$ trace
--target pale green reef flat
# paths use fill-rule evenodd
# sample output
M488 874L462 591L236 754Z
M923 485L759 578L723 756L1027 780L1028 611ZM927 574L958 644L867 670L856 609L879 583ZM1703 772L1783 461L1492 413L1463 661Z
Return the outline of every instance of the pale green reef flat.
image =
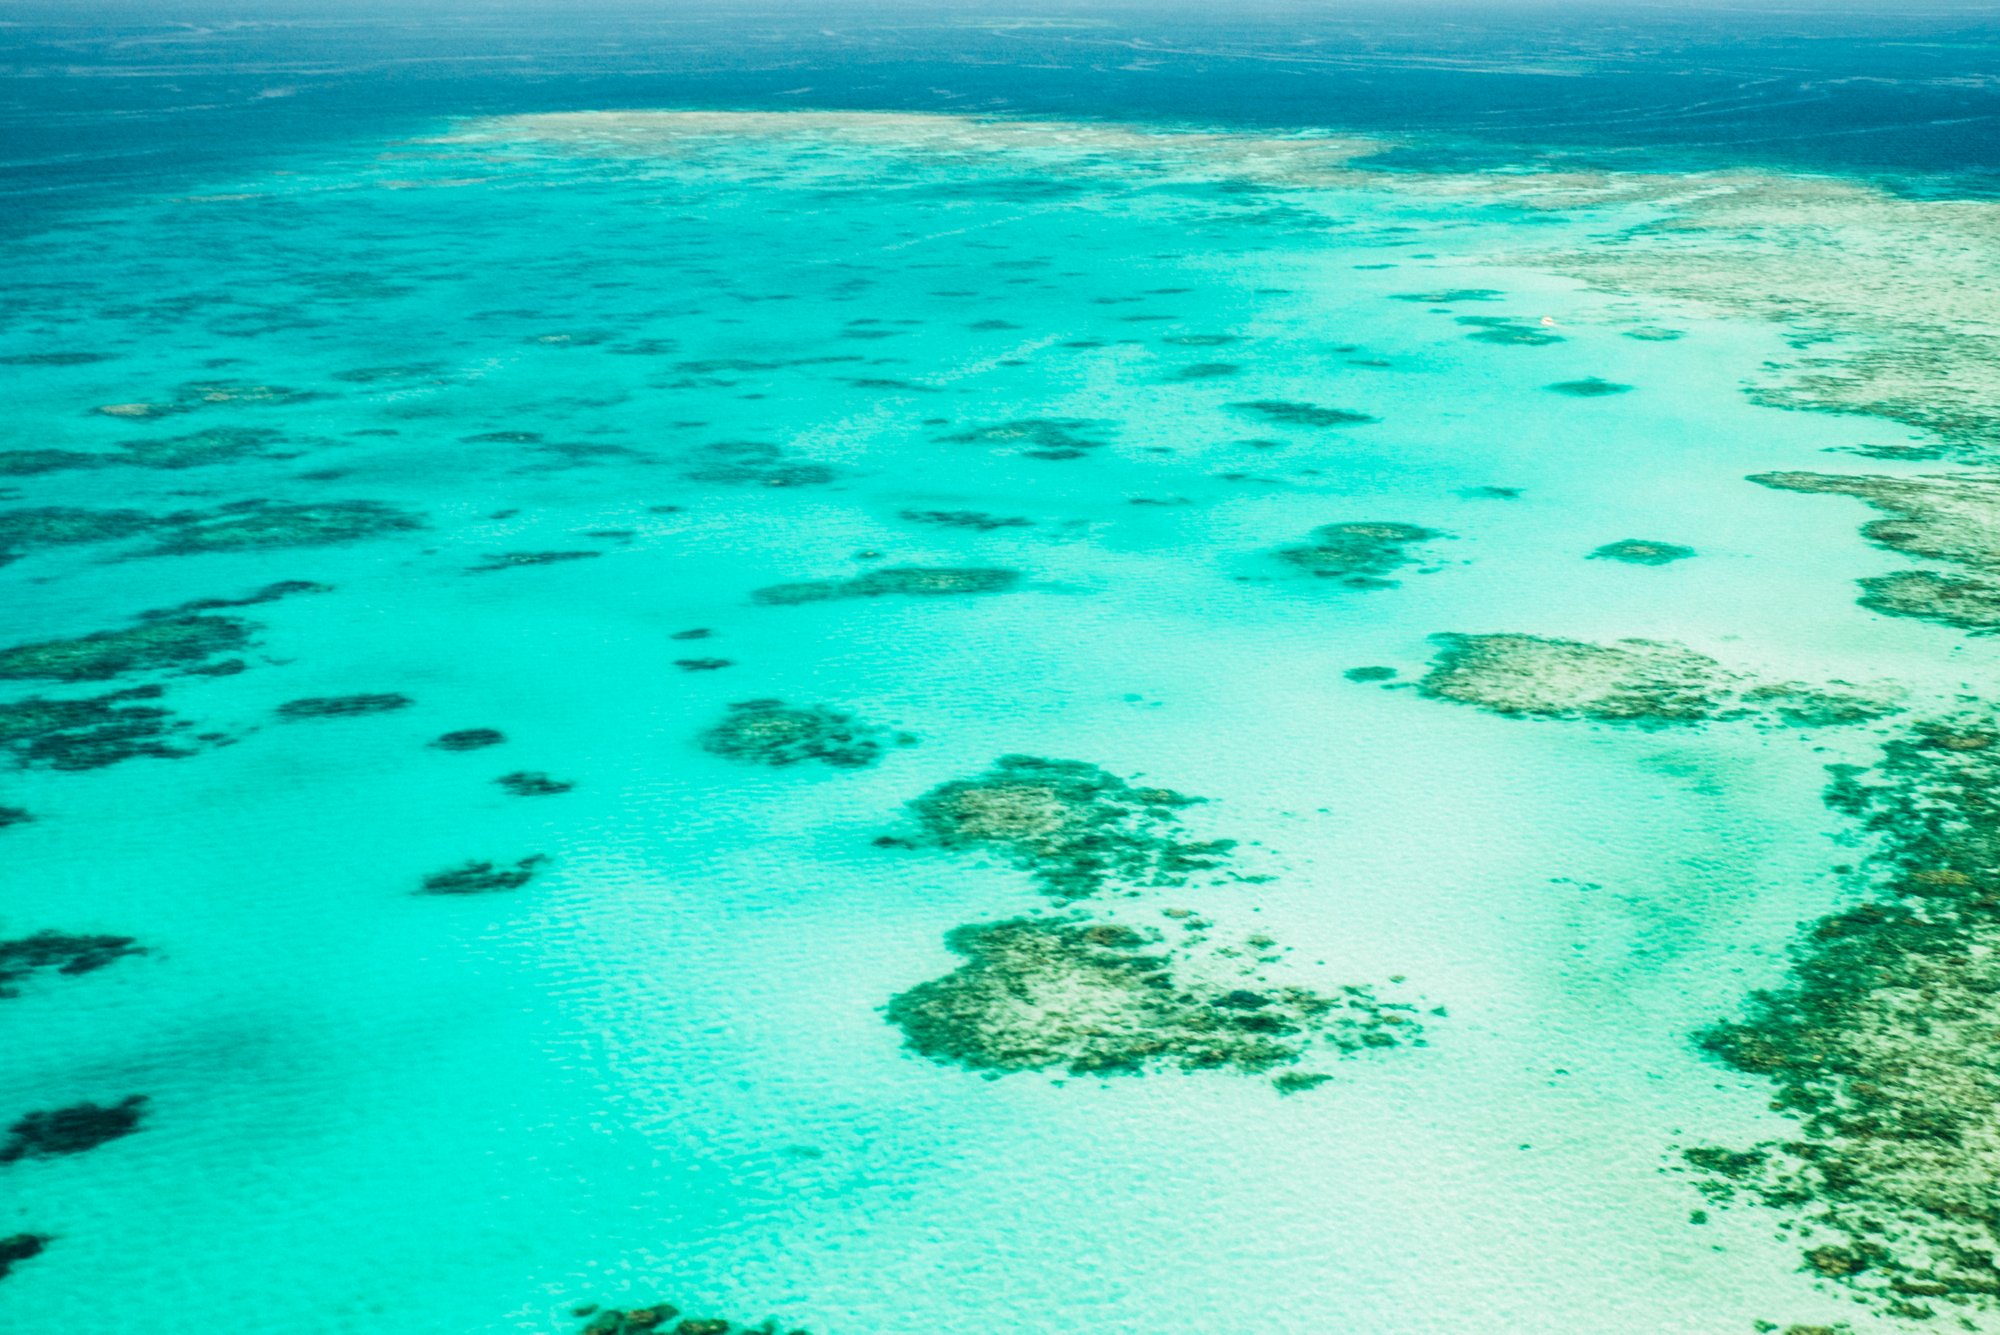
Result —
M0 877L0 1114L20 1148L0 1169L1 1329L39 1335L112 1311L120 1328L177 1333L266 1318L298 1332L568 1332L586 1303L651 1304L832 1335L987 1329L1425 1335L1468 1332L2000 1331L1979 1254L2000 1224L1983 998L1964 973L2000 940L1967 890L1924 982L1865 963L1849 1039L1895 1078L1815 1067L1923 1154L1879 1155L1860 1121L1772 1103L1816 1037L1785 1019L1732 1046L1714 1034L1791 976L1799 925L1849 905L1984 885L1989 818L1975 795L1915 834L1917 797L1870 825L1854 793L1827 804L1828 766L1891 766L1894 794L1937 782L1925 756L1981 754L1978 728L1921 730L1994 698L1986 462L2000 416L1992 204L1900 200L1856 182L1758 175L1430 175L1369 170L1363 142L959 118L803 113L605 113L487 120L72 221L0 255L8 400L0 446L0 745ZM1789 1197L1706 1180L1682 1151L1784 1143L1849 1169ZM17 1118L137 1097L136 1128L67 1147ZM45 931L132 939L68 970L19 943ZM1950 1026L1898 1028L1962 992Z

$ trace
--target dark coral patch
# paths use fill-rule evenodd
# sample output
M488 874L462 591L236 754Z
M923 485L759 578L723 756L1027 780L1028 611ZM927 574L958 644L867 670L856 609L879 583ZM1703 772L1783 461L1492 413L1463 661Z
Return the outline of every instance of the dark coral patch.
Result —
M1596 398L1620 395L1631 391L1634 387L1630 385L1607 381L1598 377L1588 377L1582 379L1555 383L1545 387L1549 391L1570 397L1583 398Z
M551 551L514 551L488 555L478 565L467 567L467 573L488 573L501 570L565 563L599 557L603 553L593 550L555 550Z
M1325 525L1313 530L1308 543L1279 549L1277 557L1298 569L1319 578L1332 579L1348 587L1370 589L1390 587L1395 583L1386 576L1418 559L1408 551L1412 546L1448 536L1441 532L1408 523L1381 521L1352 521Z
M40 1256L52 1239L47 1235L22 1232L0 1238L0 1279L6 1278L17 1263Z
M503 733L496 729L488 728L473 728L452 731L438 737L428 744L437 749L456 752L476 750L504 743L506 739Z
M1314 428L1323 428L1374 423L1380 419L1368 414L1344 409L1325 407L1310 403L1279 400L1254 400L1231 403L1230 408L1242 414L1281 425Z
M46 1158L79 1154L139 1131L148 1099L136 1094L110 1106L85 1102L54 1110L27 1114L12 1125L7 1142L0 1149L0 1164L14 1163L25 1158Z
M382 502L359 501L295 504L251 500L225 505L210 513L176 517L150 550L155 555L183 555L335 545L422 528L422 520L414 514Z
M39 547L94 543L131 538L150 531L164 522L155 516L134 510L116 509L109 510L72 507L31 507L0 512L0 565L16 558L25 551Z
M1781 986L1751 995L1741 1019L1713 1026L1698 1036L1701 1049L1738 1071L1771 1081L1774 1107L1797 1124L1782 1137L1741 1149L1703 1145L1683 1151L1711 1202L1748 1198L1800 1220L1805 1266L1894 1312L1916 1302L1990 1311L2000 1308L2000 1217L1991 1209L2000 1169L1991 1129L2000 1095L1992 1038L2000 1023L2000 721L1985 711L1921 723L1888 743L1875 770L1834 765L1826 802L1878 841L1866 864L1875 894L1807 925L1794 945L1789 973Z
M1588 559L1605 559L1631 564L1658 566L1693 557L1697 554L1694 548L1656 540L1624 539L1602 545L1591 552Z
M924 597L987 594L1008 591L1020 582L1020 572L1003 568L906 566L883 568L854 578L802 582L769 586L755 590L751 596L757 604L788 605L835 600L892 596Z
M163 706L133 702L158 700L164 693L158 686L144 686L81 699L52 699L37 697L0 704L0 747L10 750L22 767L77 771L100 768L141 756L177 760L195 754L195 749L178 738L188 725Z
M375 715L404 709L416 703L410 697L397 693L362 693L342 696L300 698L280 705L276 711L279 716L288 720Z
M980 511L964 510L902 510L898 516L905 521L950 528L958 528L981 532L989 532L1007 528L1032 527L1035 521L1024 517L999 516Z
M746 441L725 441L703 446L690 455L690 465L682 475L692 481L736 485L751 485L779 489L825 485L838 480L838 471L824 464L792 460L781 447L764 442Z
M991 426L970 429L945 435L939 439L949 443L985 445L1004 453L1018 453L1024 457L1053 461L1080 458L1106 444L1107 423L1077 418L1023 418Z
M1178 885L1195 873L1219 868L1235 842L1188 840L1176 827L1178 812L1201 801L1163 788L1137 787L1089 763L1012 754L1002 757L985 774L940 785L909 803L926 842L940 848L993 850L1030 873L1046 893L1065 900L1085 897L1116 885Z
M575 788L575 782L556 780L545 773L537 771L517 771L499 777L494 781L511 795L524 797L558 795L569 792Z
M821 705L790 706L778 699L757 699L730 704L725 719L699 736L699 746L715 755L779 768L812 761L836 768L861 768L876 762L888 742L905 743L915 740L857 720L853 716Z
M105 680L131 672L193 667L217 656L244 648L250 641L252 625L237 618L199 615L146 621L125 630L97 632L77 638L21 645L0 652L0 678L17 679L43 678L71 682Z
M1473 340L1506 346L1548 346L1566 341L1562 336L1553 332L1549 327L1518 317L1488 316L1462 316L1456 318L1456 323L1474 329L1467 337Z
M124 957L147 953L130 937L96 934L79 934L44 931L22 938L0 940L0 999L18 996L18 984L37 973L52 972L65 976L80 976L105 967Z
M480 860L472 860L455 867L426 875L422 881L420 893L435 895L470 895L513 890L528 884L548 860L544 854L521 858L511 864Z

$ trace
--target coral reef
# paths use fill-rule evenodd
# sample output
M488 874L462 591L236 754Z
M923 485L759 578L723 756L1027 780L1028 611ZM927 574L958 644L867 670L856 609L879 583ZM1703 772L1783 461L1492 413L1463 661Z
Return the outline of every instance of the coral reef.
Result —
M1594 398L1614 396L1630 392L1634 386L1604 380L1597 377L1588 377L1583 379L1553 383L1545 387L1549 391L1570 397L1583 398Z
M995 1074L1058 1069L1075 1074L1136 1074L1158 1069L1225 1070L1254 1075L1296 1063L1316 1046L1336 1055L1419 1040L1414 1006L1380 1002L1365 988L1348 988L1330 997L1296 986L1249 988L1238 979L1210 977L1183 952L1158 949L1159 935L1118 924L1072 918L1018 919L955 928L945 943L966 962L947 976L917 985L891 999L886 1019L903 1030L906 1047L932 1060Z
M577 1335L689 1335L809 1335L806 1331L795 1329L783 1331L773 1318L753 1327L718 1318L684 1318L668 1330L668 1325L681 1315L680 1309L669 1303L658 1303L644 1307L599 1309L594 1303L578 1309L572 1315L589 1318Z
M1033 526L1035 521L1022 517L995 516L984 512L965 510L902 510L898 516L905 521L984 532L1008 528Z
M487 728L472 728L452 731L441 735L428 744L434 748L447 751L470 751L501 744L506 741L505 735L497 729Z
M823 485L836 481L839 475L833 468L819 463L790 461L780 446L760 442L729 441L706 445L693 452L683 476L692 481L738 485L753 485L779 489Z
M472 860L455 867L426 875L422 881L420 893L438 895L461 895L486 893L516 889L529 883L548 860L546 856L538 854L520 858L510 865L483 860Z
M1392 588L1397 582L1385 577L1418 559L1407 550L1413 545L1449 536L1436 530L1400 522L1378 521L1350 521L1323 525L1313 530L1307 543L1282 548L1275 554L1288 564L1318 578L1335 580L1345 586L1360 589Z
M1471 328L1473 332L1467 335L1468 339L1507 346L1545 346L1566 342L1565 338L1539 323L1518 317L1492 316L1462 316L1455 319L1457 324Z
M18 985L36 973L50 971L66 976L79 976L105 967L126 956L146 953L132 937L42 931L26 937L0 940L0 999L19 995Z
M1862 500L1888 517L1867 522L1860 531L1870 542L1908 556L1960 565L1962 574L1913 571L1863 578L1861 604L1886 614L1917 617L1967 629L1989 631L2000 627L2000 480L1984 474L1952 474L1905 477L1833 475L1804 472L1756 474L1749 480L1772 488L1803 493L1847 495Z
M1253 400L1230 403L1229 407L1236 412L1278 425L1313 428L1333 427L1374 423L1380 419L1370 415L1350 410L1324 407L1310 403L1279 400Z
M1087 419L1065 418L1029 418L943 435L940 439L947 443L982 445L992 447L999 453L1019 453L1022 457L1053 461L1081 458L1106 444L1105 434L1108 424Z
M342 696L300 698L279 705L276 711L280 717L291 720L372 715L400 710L416 703L410 697L397 693L362 693Z
M67 507L31 507L0 512L0 564L7 564L33 548L114 541L134 537L153 529L163 522L158 517L135 510Z
M140 619L151 620L180 617L200 613L265 604L300 594L314 594L332 592L332 586L312 581L288 580L274 582L239 598L212 597L192 600L174 607L142 613Z
M0 830L12 825L29 822L34 819L32 813L23 808L0 805Z
M851 578L790 583L754 589L751 600L760 604L783 605L896 595L918 597L998 593L1013 589L1021 580L1020 572L1002 568L978 567L931 567L907 566L884 568Z
M1087 762L1008 754L979 776L943 783L909 803L925 845L951 849L987 849L998 853L1031 874L1045 893L1065 901L1086 897L1113 886L1166 886L1183 884L1191 874L1217 869L1235 846L1232 840L1195 841L1177 830L1177 812L1201 801L1163 788L1139 788Z
M167 522L149 553L156 555L192 555L218 552L294 548L339 544L422 528L423 520L409 512L376 500L293 504L262 500L248 500L227 504L210 513L178 516Z
M1685 646L1633 638L1602 644L1518 634L1445 634L1431 636L1441 647L1418 687L1425 696L1476 706L1497 714L1595 720L1649 727L1759 717L1793 726L1826 726L1878 719L1899 709L1897 694L1888 687L1860 688L1844 682L1817 688L1799 683L1758 683Z
M467 573L488 573L501 570L563 563L600 557L603 553L593 550L556 550L552 551L513 551L488 555L479 564L465 568Z
M52 1239L47 1235L22 1232L0 1237L0 1279L5 1279L19 1262L31 1259L41 1254Z
M889 734L886 730L821 705L789 706L779 699L757 699L730 704L725 719L700 735L699 745L711 754L780 768L812 760L836 768L860 768L875 763L887 743L908 744L916 740L906 734Z
M1717 1204L1745 1197L1786 1214L1810 1273L1868 1296L1896 1316L1928 1317L1938 1304L2000 1311L2000 1047L2000 855L2000 718L1984 712L1918 724L1888 743L1874 771L1835 765L1826 800L1878 841L1866 865L1875 893L1805 926L1784 984L1751 997L1742 1019L1710 1027L1698 1040L1712 1057L1775 1085L1774 1108L1798 1123L1792 1135L1742 1150L1696 1145L1682 1155Z
M574 790L575 782L555 780L545 773L536 771L516 771L496 778L495 782L513 796L537 796L558 795Z
M1611 560L1631 564L1658 566L1693 557L1697 554L1694 548L1661 541L1629 538L1605 544L1593 550L1587 559Z
M44 1158L80 1154L139 1131L148 1099L136 1094L110 1106L84 1102L54 1110L27 1114L11 1125L7 1142L0 1146L0 1164L10 1164L25 1158Z
M236 618L207 615L196 615L146 621L124 630L98 632L71 639L48 641L0 650L0 679L46 678L68 682L99 681L133 672L189 667L241 649L250 642L252 624Z
M52 699L37 697L0 704L0 748L11 750L22 767L77 771L100 768L141 756L169 759L185 758L196 751L178 736L188 725L162 706L132 702L158 700L164 693L159 686L143 686L80 699ZM212 741L216 738L205 734L195 740Z

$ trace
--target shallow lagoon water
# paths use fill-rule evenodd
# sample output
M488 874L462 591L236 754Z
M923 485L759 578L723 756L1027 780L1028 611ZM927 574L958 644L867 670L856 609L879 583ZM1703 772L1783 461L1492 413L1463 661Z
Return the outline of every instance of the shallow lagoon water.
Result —
M1677 1145L1780 1135L1765 1085L1704 1059L1689 1036L1781 976L1792 926L1841 900L1823 766L1867 757L1878 727L1635 729L1493 717L1415 692L1439 631L1675 640L1768 681L1898 681L1918 706L1952 699L1991 652L1949 631L1856 608L1852 580L1893 567L1840 506L1744 484L1748 473L1828 467L1828 449L1912 438L1901 426L1755 406L1741 391L1762 365L1794 357L1780 330L1522 268L1515 256L1636 220L1627 206L1560 216L1340 176L1340 145L919 118L711 116L476 122L113 210L33 239L1 262L18 306L0 354L97 353L108 360L20 367L7 447L97 452L223 426L280 433L262 453L195 469L85 468L8 479L11 503L207 513L241 500L386 502L426 524L334 544L148 556L149 539L22 549L0 617L8 645L121 627L142 612L301 578L334 590L241 609L260 629L240 675L132 677L216 743L187 758L6 775L6 928L129 933L149 952L80 978L36 977L5 1008L0 1114L147 1095L143 1130L82 1155L8 1165L0 1226L54 1237L0 1285L8 1329L53 1332L110 1300L134 1327L180 1331L269 1311L308 1331L569 1329L575 1304L657 1300L834 1334L966 1327L1434 1332L1479 1328L1700 1332L1870 1317L1810 1277L1754 1211L1688 1222L1703 1200L1670 1167ZM1224 942L1264 931L1290 950L1271 975L1321 989L1360 984L1424 1008L1427 1042L1331 1064L1332 1082L1290 1097L1235 1072L985 1079L907 1053L880 1007L953 966L946 931L1045 908L1030 876L996 858L879 844L912 798L1012 753L1074 758L1208 800L1180 816L1195 838L1236 838L1235 879L1106 898L1096 910L1147 927L1194 906ZM750 766L699 745L735 701L820 703L917 738L864 768ZM1276 556L1323 524L1405 522L1440 532L1377 589L1312 578ZM910 567L1019 570L1006 590L757 602L756 590ZM415 894L432 872L543 856L531 882L490 896ZM288 700L399 692L415 703L390 712L286 720ZM1699 555L1658 569L1587 558L1630 536L1691 546ZM1483 341L1464 317L1511 317L1562 342ZM503 745L459 754L427 743L474 726L504 731ZM577 786L523 799L493 781L525 769ZM1026 518L1002 528L909 521L906 511ZM1551 392L1590 377L1633 388L1612 397Z

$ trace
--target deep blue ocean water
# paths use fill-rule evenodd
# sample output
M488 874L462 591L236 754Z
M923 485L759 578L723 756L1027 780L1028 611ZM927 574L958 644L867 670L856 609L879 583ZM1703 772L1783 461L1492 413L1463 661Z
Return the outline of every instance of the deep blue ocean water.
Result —
M0 11L0 167L15 223L42 199L177 180L310 144L393 133L434 116L658 106L912 110L1423 133L1433 142L1406 162L1506 160L1557 152L1698 165L1754 163L1883 174L1989 192L2000 177L2000 87L1992 75L2000 12L1982 3L1909 6L1520 4L1196 5L1179 2L989 7L970 3L628 4L422 3L24 3Z

